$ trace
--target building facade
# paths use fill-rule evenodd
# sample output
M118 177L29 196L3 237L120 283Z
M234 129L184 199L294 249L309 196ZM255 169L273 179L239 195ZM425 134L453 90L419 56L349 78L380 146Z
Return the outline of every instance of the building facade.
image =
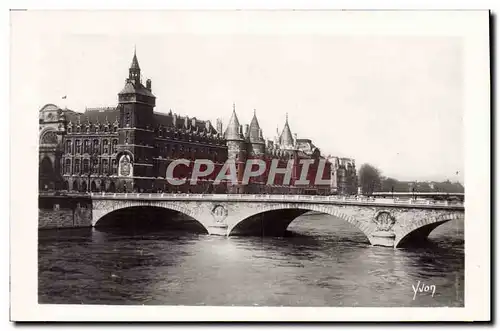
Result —
M265 140L255 112L251 124L243 126L239 123L234 105L231 118L224 132L222 122L218 119L215 128L210 121L177 115L171 111L164 113L155 111L156 99L153 93L151 79L142 84L139 62L135 53L123 88L118 94L118 103L117 107L88 108L82 113L60 108L53 104L47 104L40 110L39 117L40 142L39 147L39 186L41 190L131 192L253 193L306 194L354 194L356 190L354 161L335 158L324 158L311 140L298 138L292 135L287 117L281 134L277 133L273 140ZM188 181L182 185L171 186L166 176L168 164L179 159L189 159L191 164L176 167L172 176L176 178L190 178L195 159L207 159L214 162L215 168L211 174L201 178L193 186ZM246 183L242 182L245 165L250 160L260 160L266 164L265 172ZM223 181L215 186L214 179L228 159L236 163L237 182ZM278 174L272 183L268 184L269 171L273 161L278 168L290 167L291 175L288 181L285 174ZM309 160L307 178L311 183L301 185L299 181L302 169L301 160ZM323 180L320 185L314 181L319 171Z

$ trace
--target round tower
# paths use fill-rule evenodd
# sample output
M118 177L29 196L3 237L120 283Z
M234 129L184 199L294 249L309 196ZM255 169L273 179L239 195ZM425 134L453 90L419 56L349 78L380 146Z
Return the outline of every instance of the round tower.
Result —
M228 149L228 160L235 162L237 174L238 184L233 186L233 183L228 183L228 193L244 193L244 188L241 182L243 178L243 174L247 157L246 144L245 140L243 135L242 128L239 123L235 110L235 104L233 104L233 111L224 135Z
M265 147L266 149L265 141L263 137L263 133L258 122L256 115L255 109L249 128L248 141L248 157L254 159L259 159L263 160L265 155ZM265 177L266 176L262 175L256 178L253 178L251 183L249 186L249 190L253 193L260 193L264 191L265 181Z
M263 137L263 133L258 122L256 115L256 111L254 109L254 114L251 122L249 128L249 137L250 147L249 151L251 157L256 158L262 158L265 153L265 141Z

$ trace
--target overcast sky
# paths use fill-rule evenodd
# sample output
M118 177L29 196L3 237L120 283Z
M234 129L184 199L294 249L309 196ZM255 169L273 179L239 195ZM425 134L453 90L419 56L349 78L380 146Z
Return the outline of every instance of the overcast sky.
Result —
M242 32L241 24L257 24L244 19L233 33L229 23L224 33L188 32L137 33L120 27L141 23L114 17L119 33L100 33L94 26L103 23L94 18L87 18L88 32L82 23L77 33L68 33L63 27L73 23L66 17L58 29L36 33L37 21L32 22L33 27L13 39L12 57L24 60L16 62L23 70L13 65L12 79L23 84L24 106L37 111L47 102L83 112L86 107L117 105L117 94L124 85L135 46L144 81L152 78L153 93L158 97L156 111L167 112L171 109L178 114L214 121L219 117L227 124L234 103L241 124L249 123L255 109L266 138L273 140L277 127L281 133L287 112L291 129L300 138L310 138L323 153L354 158L358 167L366 162L376 165L385 175L404 180L463 180L463 56L461 39L455 37L355 35L297 32L276 34ZM167 14L163 24L172 24L172 14ZM183 21L183 14L176 13L175 24ZM304 18L302 25L315 22L310 18ZM16 37L16 24L12 34Z

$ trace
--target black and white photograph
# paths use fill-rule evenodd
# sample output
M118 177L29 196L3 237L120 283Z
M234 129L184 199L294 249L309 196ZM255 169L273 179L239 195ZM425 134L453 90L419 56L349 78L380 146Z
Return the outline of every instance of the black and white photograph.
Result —
M11 11L11 75L12 137L11 160L14 186L18 196L12 208L23 222L11 227L11 246L29 242L33 249L12 248L12 255L28 254L10 271L30 278L29 287L15 279L12 300L20 319L152 320L233 320L237 316L205 309L249 309L242 319L294 321L299 320L356 320L373 317L370 308L386 308L379 320L404 320L416 308L426 309L416 318L442 320L489 319L489 95L488 12L334 11L171 10L157 11ZM348 315L333 311L320 318L307 308L353 308ZM186 309L176 317L153 311L157 309ZM136 317L119 309L138 306ZM23 301L37 308L30 312L23 310ZM272 309L293 309L273 315ZM12 159L27 159L22 167Z

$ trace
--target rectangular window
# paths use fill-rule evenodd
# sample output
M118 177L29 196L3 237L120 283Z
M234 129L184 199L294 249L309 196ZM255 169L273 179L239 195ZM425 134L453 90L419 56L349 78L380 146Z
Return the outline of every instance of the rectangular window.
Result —
M71 161L70 159L66 159L65 168L65 172L66 174L70 174L71 172Z
M106 139L104 140L103 141L103 153L109 153L108 140Z
M93 144L93 152L97 154L99 153L99 141L98 139L94 139Z
M102 162L102 172L103 174L107 174L108 172L108 161L107 159L103 159Z
M92 172L94 173L98 173L99 171L99 162L98 158L95 158L93 161Z
M79 174L80 172L80 160L78 159L76 160L75 161L75 174Z
M88 173L89 171L89 161L88 159L84 159L83 162L83 173Z
M81 153L81 149L80 140L76 140L75 142L76 146L76 153L79 154Z

